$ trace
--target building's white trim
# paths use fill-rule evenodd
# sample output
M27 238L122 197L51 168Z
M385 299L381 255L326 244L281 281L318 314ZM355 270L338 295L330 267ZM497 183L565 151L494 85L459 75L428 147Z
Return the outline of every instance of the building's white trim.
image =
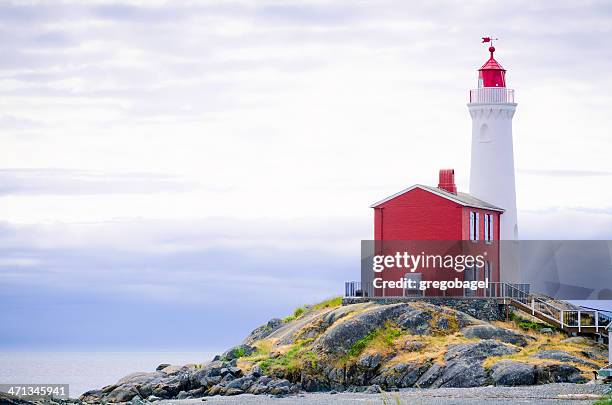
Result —
M459 204L463 206L477 208L487 210L495 211L503 213L504 209L485 206L474 204L469 204L459 199L452 197L441 191L439 192L434 188L430 188L422 185L416 184L386 198L371 205L370 208L375 208L384 203L402 195L416 188L418 188Z

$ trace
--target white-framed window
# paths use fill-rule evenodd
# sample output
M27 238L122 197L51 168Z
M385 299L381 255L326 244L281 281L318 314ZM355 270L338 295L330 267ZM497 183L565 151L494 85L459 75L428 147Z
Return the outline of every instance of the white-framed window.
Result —
M475 241L479 240L479 213L474 211L470 211L470 240Z
M484 241L489 242L493 241L494 229L493 227L494 217L492 214L484 214Z

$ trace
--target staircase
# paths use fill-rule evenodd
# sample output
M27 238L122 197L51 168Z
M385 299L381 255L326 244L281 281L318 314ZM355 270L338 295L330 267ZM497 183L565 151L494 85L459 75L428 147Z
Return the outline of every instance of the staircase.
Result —
M585 309L584 308L574 309L561 308L560 305L553 300L527 293L509 283L505 287L508 291L504 303L512 306L537 318L546 323L566 332L578 334L591 335L600 335L606 340L608 328L612 325L612 313L608 311Z
M537 318L546 323L566 332L582 335L598 336L603 340L608 342L609 352L609 365L601 369L597 372L599 376L608 379L612 379L612 313L608 311L604 311L580 308L581 309L566 309L554 304L556 301L524 292L511 283L504 286L507 298L504 298L504 303L512 306Z

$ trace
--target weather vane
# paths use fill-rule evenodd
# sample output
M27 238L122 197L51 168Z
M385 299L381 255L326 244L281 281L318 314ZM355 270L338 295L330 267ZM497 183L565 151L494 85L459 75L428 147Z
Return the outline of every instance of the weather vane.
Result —
M482 43L490 43L492 47L493 46L493 42L494 40L498 40L498 38L486 37L482 37Z

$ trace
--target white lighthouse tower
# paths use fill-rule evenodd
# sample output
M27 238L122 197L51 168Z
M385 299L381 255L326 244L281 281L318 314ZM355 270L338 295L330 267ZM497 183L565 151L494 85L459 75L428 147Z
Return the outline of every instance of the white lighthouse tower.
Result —
M470 194L504 209L500 222L500 240L518 240L518 232L513 149L512 119L517 105L514 101L514 90L506 88L505 70L494 58L495 49L490 38L483 38L483 42L491 42L489 60L479 69L478 88L470 91L470 101L468 106L472 121L471 165L470 180Z

